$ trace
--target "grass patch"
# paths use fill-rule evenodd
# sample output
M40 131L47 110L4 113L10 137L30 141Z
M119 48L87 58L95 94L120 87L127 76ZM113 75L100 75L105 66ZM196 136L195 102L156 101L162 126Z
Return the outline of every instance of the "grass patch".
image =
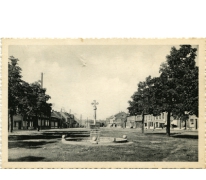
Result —
M198 162L198 137L197 132L179 131L171 130L171 137L166 137L164 129L154 131L150 130L145 131L145 134L142 134L140 129L130 129L108 128L101 128L101 137L109 137L118 138L127 135L128 141L132 141L132 144L123 144L119 146L93 146L73 145L63 144L61 141L61 136L66 133L71 135L71 137L75 137L88 136L88 132L84 129L75 129L53 130L42 131L38 132L34 131L18 131L18 133L9 134L9 142L8 146L9 150L9 161L29 162L36 161L44 161L48 162L57 161L75 162L80 161L136 161L144 162L149 161L160 161L193 162Z

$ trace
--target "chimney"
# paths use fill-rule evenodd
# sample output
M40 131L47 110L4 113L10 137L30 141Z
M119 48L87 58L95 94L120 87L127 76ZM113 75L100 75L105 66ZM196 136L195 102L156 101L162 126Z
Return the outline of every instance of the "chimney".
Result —
M43 73L41 73L41 88L43 88Z

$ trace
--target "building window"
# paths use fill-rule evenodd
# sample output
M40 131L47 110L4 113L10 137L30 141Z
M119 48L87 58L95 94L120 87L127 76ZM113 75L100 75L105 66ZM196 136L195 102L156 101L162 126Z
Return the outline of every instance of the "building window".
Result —
M193 124L194 124L194 119L190 119L190 123Z

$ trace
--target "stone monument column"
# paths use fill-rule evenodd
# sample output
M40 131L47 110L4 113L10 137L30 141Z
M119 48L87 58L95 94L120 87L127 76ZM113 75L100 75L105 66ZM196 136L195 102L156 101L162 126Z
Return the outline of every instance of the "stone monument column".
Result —
M94 106L94 125L96 125L96 115L97 105L100 103L96 102L96 101L95 99L91 104Z
M91 142L95 144L99 144L98 143L100 140L100 126L98 125L96 125L96 114L97 106L99 103L94 100L91 104L93 105L94 109L94 124L92 125L90 125L90 134Z

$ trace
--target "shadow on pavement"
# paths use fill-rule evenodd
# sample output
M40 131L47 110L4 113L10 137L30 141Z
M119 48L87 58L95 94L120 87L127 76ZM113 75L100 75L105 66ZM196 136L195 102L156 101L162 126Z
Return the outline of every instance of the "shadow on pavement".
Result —
M53 132L45 133L40 134L26 135L9 135L8 140L12 141L13 140L28 140L33 139L31 140L38 139L57 139L62 137L62 135L67 135L69 137L88 137L90 136L89 132L85 132L84 131L80 132L55 132L57 133Z
M157 133L155 132L146 132L143 134L148 135L165 135L166 137L166 132ZM180 133L170 133L170 135L175 135Z
M32 142L20 142L16 141L18 142L10 142L8 143L8 147L9 149L16 148L22 148L31 149L42 148L42 146L50 143L54 143L57 141L52 141L48 142L44 141Z
M175 133L170 133L170 137L177 138L193 139L198 139L198 135L191 134L187 134ZM165 132L163 133L164 132L159 133L158 131L158 133L152 132L147 132L149 133L145 132L145 135L165 135L166 137L166 133Z
M23 161L26 162L37 161L41 161L46 158L42 157L30 156L25 156L27 157L23 157L15 159L10 159L7 161L12 162L16 162L21 161L19 162Z
M11 135L7 138L10 140L22 140L37 139L50 139L61 138L61 135L49 135L42 134L38 135Z
M177 134L179 135L170 136L174 138L179 138L192 139L198 139L198 135L191 135L181 134Z

